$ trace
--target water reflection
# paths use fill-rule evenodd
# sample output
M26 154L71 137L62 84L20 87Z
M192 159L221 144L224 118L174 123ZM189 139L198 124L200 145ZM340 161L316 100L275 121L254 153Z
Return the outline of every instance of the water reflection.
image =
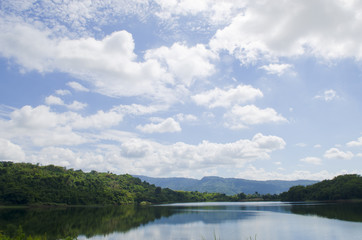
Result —
M126 232L132 229L148 223L160 218L172 215L171 209L165 208L155 208L131 206L116 206L112 207L87 207L65 208L45 208L0 209L0 229L7 235L13 235L20 225L27 235L36 236L47 236L47 239L59 239L67 236L71 236L75 237L80 235L84 235L89 238L96 235L106 235L115 232Z
M201 223L204 225L228 224L234 222L251 222L260 217L271 216L264 213L268 213L308 215L358 222L362 222L362 203L343 203L333 204L309 203L297 204L274 202L249 202L247 203L208 203L186 204L175 204L143 207L131 206L97 207L57 208L4 209L0 209L0 230L10 235L14 233L19 226L22 226L25 233L34 236L42 236L46 235L48 239L56 239L63 238L67 236L85 236L88 238L95 236L102 236L117 232L122 233L140 229L144 226L157 225L189 225ZM276 215L280 217L283 215Z
M290 213L306 215L311 215L323 217L331 219L337 219L347 221L362 222L362 203L317 203L313 204L291 205Z

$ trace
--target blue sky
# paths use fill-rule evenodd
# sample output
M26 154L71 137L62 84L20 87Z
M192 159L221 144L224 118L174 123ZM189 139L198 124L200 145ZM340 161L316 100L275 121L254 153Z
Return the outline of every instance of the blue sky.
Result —
M199 178L212 175L262 180L273 179L324 179L347 173L362 173L362 94L362 27L362 2L349 0L248 1L185 0L83 1L63 1L9 0L0 2L0 160L60 165L68 168L148 175L156 177L188 177Z

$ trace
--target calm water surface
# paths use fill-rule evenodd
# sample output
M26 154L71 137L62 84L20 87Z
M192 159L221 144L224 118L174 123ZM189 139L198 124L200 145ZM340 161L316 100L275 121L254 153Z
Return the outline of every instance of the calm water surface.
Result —
M78 236L78 239L90 239L94 240L103 239L153 239L157 240L170 239L184 239L205 240L218 238L230 240L237 239L247 239L255 237L259 240L274 239L294 239L298 240L315 239L356 239L362 240L362 203L296 203L266 202L246 202L244 203L197 203L175 204L141 207L130 206L116 207L83 207L58 209L0 209L0 230L11 234L20 224L26 233L35 236L47 235L48 239L57 239L67 236Z

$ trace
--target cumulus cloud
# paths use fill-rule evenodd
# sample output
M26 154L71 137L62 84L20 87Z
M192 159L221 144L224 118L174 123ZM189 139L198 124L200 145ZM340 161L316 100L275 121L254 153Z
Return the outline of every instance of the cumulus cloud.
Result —
M71 93L69 90L59 89L55 91L56 94L61 96L70 95Z
M351 141L346 144L348 147L355 147L362 146L362 137L360 137L355 141Z
M193 177L198 171L201 175L208 171L229 166L236 167L242 167L245 163L262 159L269 159L270 155L273 151L280 150L284 148L286 144L282 138L275 136L266 136L259 133L254 136L251 140L246 139L242 139L238 141L229 143L215 143L206 141L202 141L200 144L194 145L179 142L169 145L165 145L151 141L142 139L133 139L122 144L121 151L123 157L137 158L137 164L138 172L146 172L152 175L166 176L189 173Z
M175 118L180 122L190 122L197 121L198 119L198 117L194 115L190 114L186 114L180 113L176 115Z
M320 165L322 164L322 160L320 158L314 157L308 157L300 159L301 162L304 162L316 165Z
M147 124L143 126L141 125L137 126L137 130L138 129L143 132L148 133L162 133L171 132L169 133L176 132L180 132L181 130L180 124L177 122L172 118L168 118L163 120L162 120L158 123L153 123Z
M85 108L86 106L87 108L87 104L86 103L82 103L77 101L73 101L71 104L67 104L66 107L71 110L81 110Z
M61 98L51 95L45 98L45 103L48 105L58 105L67 107L68 109L75 110L79 110L84 109L87 105L86 103L82 103L77 101L73 101L73 103L69 104L65 104L63 100Z
M119 163L115 162L112 156L109 156L105 153L100 153L84 151L75 151L68 148L60 147L45 147L38 152L32 155L29 160L34 163L39 163L45 165L53 164L70 168L81 169L87 171L98 169L96 170L101 171L106 171L113 170L115 166L120 167L123 163Z
M36 70L40 72L48 72L57 70L63 72L68 73L90 84L95 91L108 96L137 96L141 95L157 98L165 98L169 100L176 97L170 92L177 92L177 88L171 89L165 85L172 84L173 79L166 71L156 59L149 59L145 61L136 61L137 56L134 52L134 42L131 34L126 31L117 31L99 40L90 37L86 38L74 39L63 38L55 39L49 37L50 33L46 31L41 31L30 25L14 23L6 24L0 21L0 30L4 33L0 37L0 52L4 57L12 58L26 70ZM70 82L69 86L78 91L88 91L77 82Z
M280 76L288 72L293 73L293 71L291 70L293 66L290 64L271 64L267 65L264 65L260 67L261 69L265 70L268 74L272 74Z
M224 114L225 126L232 129L241 129L246 128L251 125L254 125L268 123L278 123L289 122L283 116L277 113L274 109L270 108L261 109L253 105L249 105L243 106L235 105L231 110Z
M268 171L263 168L257 168L253 165L249 165L245 170L239 172L237 177L245 179L262 180L320 180L331 179L339 175L348 173L344 170L337 172L331 173L325 170L317 172L313 172L305 170L300 170L294 171L290 173L282 173L278 171Z
M37 21L41 18L43 24L49 28L53 28L54 35L64 34L72 36L80 36L89 35L87 27L89 24L93 25L95 29L97 29L104 24L111 21L117 16L126 15L139 17L141 19L145 18L149 14L152 3L147 0L128 1L126 0L92 1L45 1L37 2L33 0L19 0L15 1L7 1L2 3L2 9L5 9L12 14L21 16L29 22L33 22Z
M226 167L231 167L239 170L247 163L263 159L270 159L270 153L285 148L285 143L282 138L275 136L268 136L258 133L251 139L241 139L237 141L228 143L217 143L205 141L195 145L179 142L172 144L162 144L154 141L138 138L135 136L124 135L120 145L95 144L93 150L81 149L75 150L65 146L46 146L38 152L33 152L28 160L34 163L49 164L55 164L72 168L80 168L84 170L111 171L119 173L146 174L150 176L178 176L199 177L203 176L207 173L212 173L219 174L219 170Z
M130 105L120 105L113 108L115 110L122 113L132 115L138 116L141 115L145 115L154 113L167 110L169 106L167 105L144 105L136 104L132 104Z
M42 105L34 108L28 105L21 108L22 109L17 109L10 113L10 122L14 127L32 130L56 127L60 120L55 112L50 111L49 107Z
M258 133L253 137L252 141L257 144L258 148L262 149L266 149L267 151L271 151L275 150L282 149L284 148L286 144L284 140L282 138L275 136L266 136L260 133Z
M25 154L20 146L13 143L5 139L0 138L0 160L3 161L11 161L20 162L25 160Z
M245 85L240 84L236 88L232 88L225 90L218 88L197 94L191 97L198 105L206 106L210 108L221 107L229 107L235 104L240 104L248 102L253 101L257 98L263 97L263 93L258 89L254 88L249 85Z
M145 60L153 59L157 60L165 65L170 73L176 78L183 82L186 86L190 86L193 82L195 78L204 78L211 75L215 72L215 66L210 62L219 58L215 53L214 53L201 44L197 44L196 46L190 48L180 43L174 43L170 48L166 47L162 47L157 49L148 50L145 55Z
M244 64L253 63L260 60L267 60L271 61L283 57L291 57L305 55L309 55L329 59L343 58L350 57L358 59L362 58L361 31L358 27L362 21L359 17L362 5L357 1L344 1L340 0L326 1L322 0L312 1L296 0L298 1L287 1L282 4L274 1L249 1L245 11L241 13L232 20L231 24L218 31L210 42L211 48L215 50L226 50L235 55Z
M171 21L175 21L182 17L189 18L195 21L194 17L195 18L202 16L203 21L207 23L207 26L213 25L217 25L229 23L233 17L245 7L248 1L246 0L226 0L222 1L212 0L205 0L194 2L187 0L170 1L166 0L155 0L159 7L156 12L155 15L164 20ZM190 24L192 25L192 21L190 20Z
M153 151L153 147L152 144L147 141L135 138L132 138L121 144L121 153L124 157L131 158L142 158Z
M45 98L45 103L48 105L64 105L64 103L62 99L58 97L51 95Z
M331 148L325 152L324 157L330 159L339 159L346 160L350 159L354 156L352 152L348 151L346 152L342 151L337 148Z
M77 145L88 142L93 142L81 131L87 129L106 129L118 125L123 119L124 114L112 108L109 112L99 111L94 115L83 116L74 112L70 112L58 113L53 111L47 106L41 105L34 108L30 106L25 106L19 109L16 109L8 114L9 120L0 119L0 128L2 131L3 135L10 139L19 139L23 141L27 139L33 144L37 146L46 146Z
M72 81L73 82L68 82L67 85L76 91L84 92L88 92L89 90L89 89L80 84L80 83Z

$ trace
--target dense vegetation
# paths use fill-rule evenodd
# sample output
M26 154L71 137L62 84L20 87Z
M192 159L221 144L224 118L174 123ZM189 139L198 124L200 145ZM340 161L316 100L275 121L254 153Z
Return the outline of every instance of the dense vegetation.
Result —
M253 194L257 192L261 194L279 194L288 190L290 187L298 185L310 185L318 182L317 181L305 180L286 181L278 180L258 181L254 180L250 180L235 178L227 178L217 177L213 176L205 177L199 180L190 178L156 178L144 176L135 176L143 180L161 187L165 188L169 188L175 190L191 191L206 192L214 192L223 193L227 195L233 195L238 194L242 192L246 194Z
M188 202L217 201L269 200L297 201L314 200L328 200L351 199L362 198L362 177L358 175L342 175L337 177L332 180L325 180L321 182L306 186L301 185L292 187L286 192L279 195L275 194L261 194L257 192L251 194L239 193L232 196L221 193L212 193L193 191L175 191L168 188L161 188L127 174L123 175L118 175L110 173L102 173L94 171L87 173L80 170L69 169L52 165L46 166L42 166L26 163L0 162L0 205L34 205L38 204L91 205L109 205L130 204L146 202L153 203Z
M24 163L0 162L0 205L8 205L51 204L86 205L131 204L145 202L157 203L176 202L215 201L233 201L240 200L239 197L245 197L242 195L228 196L218 193L207 193L176 191L166 188L157 187L139 179L126 174L122 175L92 171L88 173L78 170L69 169L52 165L46 166L42 166Z
M289 191L280 194L281 201L297 201L316 200L320 201L333 200L361 199L362 199L362 176L355 174L351 174L349 175L342 175L338 176L331 180L325 180L321 182L308 186L295 186L290 188Z

